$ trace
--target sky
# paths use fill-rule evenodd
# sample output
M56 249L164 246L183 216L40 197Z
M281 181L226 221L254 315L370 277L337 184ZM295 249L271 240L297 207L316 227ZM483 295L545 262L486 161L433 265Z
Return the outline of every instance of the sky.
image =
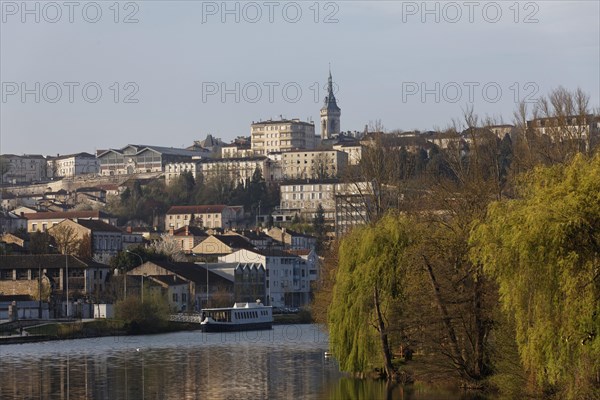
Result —
M122 147L130 143L185 148L210 133L227 141L250 134L251 122L280 117L316 121L316 133L330 67L341 113L341 130L361 130L379 120L387 130L428 130L447 127L470 104L480 116L494 116L509 124L518 101L532 103L561 85L570 90L580 87L589 94L591 107L600 107L600 1L415 1L256 1L165 1L27 2L2 0L0 34L0 153L55 155Z

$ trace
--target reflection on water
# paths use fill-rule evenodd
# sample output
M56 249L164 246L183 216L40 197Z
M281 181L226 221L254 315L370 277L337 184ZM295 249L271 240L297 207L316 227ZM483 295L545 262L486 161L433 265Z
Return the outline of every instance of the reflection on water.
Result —
M291 398L298 399L384 399L388 398L411 399L454 399L456 395L445 397L439 393L433 395L409 388L387 389L384 383L349 379L340 374L335 361L324 358L323 354L327 347L327 336L315 325L276 326L272 331L261 331L218 334L190 332L130 337L116 337L0 346L0 399L241 399Z

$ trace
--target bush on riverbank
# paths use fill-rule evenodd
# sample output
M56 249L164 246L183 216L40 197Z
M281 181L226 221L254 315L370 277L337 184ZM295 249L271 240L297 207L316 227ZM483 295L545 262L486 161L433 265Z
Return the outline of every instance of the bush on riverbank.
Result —
M126 329L129 334L150 333L154 333L163 331L167 325L170 311L167 299L163 296L157 293L151 293L145 297L143 302L138 297L130 297L115 304L115 315L117 319L125 321L126 325Z

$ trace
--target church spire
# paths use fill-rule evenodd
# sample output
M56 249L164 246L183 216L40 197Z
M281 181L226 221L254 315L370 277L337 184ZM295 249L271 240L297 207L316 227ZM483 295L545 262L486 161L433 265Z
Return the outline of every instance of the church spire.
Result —
M331 109L335 109L339 110L339 108L336 101L333 89L333 84L331 70L329 66L328 86L327 87L327 95L325 98L324 104L323 108Z
M327 88L327 95L325 96L324 103L320 113L321 117L321 139L328 139L340 133L340 121L341 109L338 107L333 88L333 83L330 65L329 66L329 72Z

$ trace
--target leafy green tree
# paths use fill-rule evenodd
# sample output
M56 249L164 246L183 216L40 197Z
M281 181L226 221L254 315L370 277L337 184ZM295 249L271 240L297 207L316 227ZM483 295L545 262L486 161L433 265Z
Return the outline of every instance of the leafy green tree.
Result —
M356 228L342 240L339 252L339 265L328 317L330 332L331 349L339 361L342 371L364 373L381 366L388 380L395 379L396 373L393 367L388 322L392 314L397 314L404 297L403 277L405 274L407 250L412 244L411 223L407 218L388 213L376 225Z
M503 308L507 315L514 317L517 343L521 360L526 370L537 383L540 389L573 399L600 398L600 289L600 156L596 155L592 160L578 155L570 164L536 169L523 177L517 191L520 199L492 203L484 223L472 235L474 259L483 263L486 272L497 279Z

